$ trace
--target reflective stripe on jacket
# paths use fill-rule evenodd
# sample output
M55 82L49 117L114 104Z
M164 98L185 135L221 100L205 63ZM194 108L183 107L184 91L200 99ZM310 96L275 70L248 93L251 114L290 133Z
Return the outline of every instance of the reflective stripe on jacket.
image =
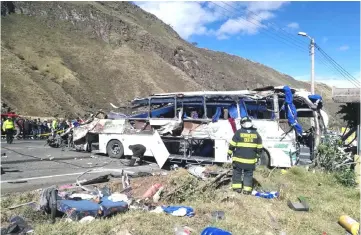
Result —
M255 169L255 164L257 161L257 153L263 148L262 143L262 139L255 128L250 128L248 129L242 128L237 130L232 139L230 143L228 153L231 154L233 153L232 162L240 164L242 168L247 169Z

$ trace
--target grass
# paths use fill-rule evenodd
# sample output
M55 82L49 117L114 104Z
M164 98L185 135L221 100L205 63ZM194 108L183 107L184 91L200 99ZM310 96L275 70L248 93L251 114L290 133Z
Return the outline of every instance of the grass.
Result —
M215 226L230 231L234 234L279 234L282 230L288 234L321 234L325 232L329 234L344 234L345 230L336 222L341 215L346 214L359 221L360 202L360 193L358 189L345 187L337 183L333 175L320 172L311 173L302 168L295 167L288 170L284 175L276 168L268 178L270 171L264 168L258 168L255 174L255 178L264 189L275 190L281 190L281 198L269 200L250 196L236 195L227 188L218 189L215 197L199 197L189 194L187 199L178 205L192 206L196 212L196 216L192 218L180 217L174 217L169 215L146 212L132 211L106 219L96 220L89 224L82 224L74 222L69 223L62 220L53 225L44 222L44 218L39 215L39 220L28 212L32 218L36 234L125 234L121 232L125 229L134 235L173 234L173 228L177 225L189 226L196 231L192 234L199 234L206 226ZM287 200L296 201L298 196L303 196L308 199L310 206L310 212L295 212L287 207ZM2 208L19 203L32 200L38 195L34 193L27 193L1 199ZM182 170L167 176L168 185L174 184L176 179L179 179L178 184L182 182L188 182L186 172ZM25 207L11 211L1 211L2 222L11 215L25 214ZM209 214L216 210L225 211L225 220L214 221ZM231 197L228 201L220 202L226 196ZM269 213L275 218L276 222L272 222ZM146 183L147 179L139 179Z

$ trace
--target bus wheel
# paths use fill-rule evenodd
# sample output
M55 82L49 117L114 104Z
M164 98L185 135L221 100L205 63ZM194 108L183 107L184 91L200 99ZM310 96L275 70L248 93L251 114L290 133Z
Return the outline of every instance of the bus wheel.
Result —
M107 154L112 158L116 158L120 159L123 155L124 153L124 149L122 143L118 140L112 140L108 142L107 147Z
M262 165L268 167L270 166L270 159L269 155L267 151L262 151L259 161L260 161L259 165Z

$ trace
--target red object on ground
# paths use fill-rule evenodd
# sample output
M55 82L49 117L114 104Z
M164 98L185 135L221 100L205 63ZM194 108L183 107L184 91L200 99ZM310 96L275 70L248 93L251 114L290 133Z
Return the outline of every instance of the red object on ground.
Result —
M231 125L232 129L234 133L237 131L235 120L232 118L228 118L228 120Z
M143 194L142 198L144 199L145 198L149 198L153 196L154 196L154 194L158 191L161 186L162 188L162 185L158 183L153 185Z

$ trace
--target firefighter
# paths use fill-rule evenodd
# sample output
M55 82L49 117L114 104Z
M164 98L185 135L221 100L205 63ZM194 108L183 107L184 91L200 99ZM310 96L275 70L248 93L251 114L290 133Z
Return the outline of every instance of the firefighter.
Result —
M144 155L146 151L146 147L140 144L135 144L137 145L129 145L129 149L132 150L133 154L133 158L129 161L129 166L133 166L138 159L138 164L141 165L143 164L143 161Z
M3 131L6 133L6 139L8 144L11 144L13 139L14 129L15 131L15 126L13 121L9 115L8 117L4 122L2 126Z
M232 189L237 192L241 194L243 188L243 194L248 195L252 193L253 187L253 173L255 169L258 157L262 150L262 140L257 130L253 126L251 119L249 117L245 117L241 119L241 126L242 128L236 131L229 146L228 154L228 158L232 158L233 171L232 184ZM241 179L243 174L243 180Z

